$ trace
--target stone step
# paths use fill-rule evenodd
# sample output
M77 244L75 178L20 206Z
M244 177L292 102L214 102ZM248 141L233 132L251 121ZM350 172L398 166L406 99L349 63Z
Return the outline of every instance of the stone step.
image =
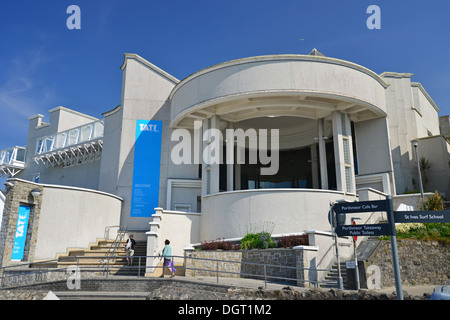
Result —
M107 259L106 256L115 240L103 239L97 239L97 242L89 245L89 249L85 248L69 248L65 254L61 254L56 257L59 260L46 265L38 264L33 265L33 267L67 267L77 265L85 269L85 270L90 267L95 271L97 267L101 271L103 267L108 266L114 269L112 273L120 272L120 274L129 275L137 275L138 271L138 268L126 268L127 264L126 253L124 249L126 241L123 241L116 249L114 253L114 258ZM139 262L139 256L141 256L141 265L145 266L146 259L144 257L146 254L146 242L138 240L136 249L133 257L134 263L137 266ZM140 273L143 275L145 270Z
M145 300L149 293L147 292L101 292L97 291L93 292L87 291L62 291L60 292L54 292L57 298L61 300Z

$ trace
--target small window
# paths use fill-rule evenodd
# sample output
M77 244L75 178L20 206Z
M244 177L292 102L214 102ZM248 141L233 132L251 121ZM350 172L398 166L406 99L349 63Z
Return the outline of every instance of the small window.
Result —
M191 205L189 204L174 204L174 207L175 211L191 212Z
M200 213L201 211L201 200L202 200L201 196L197 196L197 212Z

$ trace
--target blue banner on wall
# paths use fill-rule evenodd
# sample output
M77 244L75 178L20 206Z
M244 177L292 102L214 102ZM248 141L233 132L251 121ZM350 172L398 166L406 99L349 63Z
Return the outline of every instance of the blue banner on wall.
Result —
M154 208L159 207L159 191L160 169L161 148L162 128L162 121L150 120L137 120L136 125L136 131L133 176L132 195L130 217L151 217L154 213Z
M19 208L18 217L16 227L15 236L12 253L11 260L16 261L20 261L23 259L25 244L26 246L26 238L30 213L30 206L24 205L20 205Z

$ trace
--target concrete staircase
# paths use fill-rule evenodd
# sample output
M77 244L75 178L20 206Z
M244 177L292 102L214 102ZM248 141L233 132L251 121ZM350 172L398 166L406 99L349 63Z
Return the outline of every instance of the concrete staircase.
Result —
M115 240L97 239L96 243L91 243L88 249L84 248L69 248L65 254L59 254L57 257L57 261L56 266L61 268L77 265L82 269L96 268L100 273L102 270L100 266L107 268L107 265L111 275L132 275L137 276L140 270L140 275L143 276L145 272L145 263L146 249L147 245L146 241L136 241L136 247L132 266L127 266L126 254L123 249L127 240L121 242L118 247L115 254L116 258L108 261L105 259L106 255L113 244ZM141 268L139 269L139 258Z
M358 246L357 251L358 262L367 261L376 249L380 243L377 237L368 237ZM322 287L327 288L337 288L338 269L336 261L331 268L334 271L329 271L326 276L324 280L328 283L320 286ZM347 273L346 262L340 262L341 275L343 280L343 284L344 288L348 288L349 284Z
M337 263L333 263L335 264L330 268L334 271L329 271L325 277L324 281L326 281L326 283L321 285L322 288L336 288L338 287L337 283L338 275L338 267ZM347 286L347 272L346 263L341 261L340 266L341 272L341 276L343 280L343 285L345 289Z

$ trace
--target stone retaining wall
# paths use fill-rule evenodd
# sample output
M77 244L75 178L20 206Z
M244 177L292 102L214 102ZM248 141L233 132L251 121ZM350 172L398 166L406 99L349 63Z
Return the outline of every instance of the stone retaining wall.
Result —
M450 253L449 246L433 241L403 240L397 240L397 242L400 270L403 285L439 285L450 284L449 278L450 274ZM368 260L366 266L375 265L379 267L381 272L381 287L390 287L395 286L395 280L392 261L392 253L390 241L380 241L380 243Z
M277 279L277 282L295 283L300 286L304 286L307 278L303 269L305 265L303 251L290 249L255 249L251 250L229 251L191 251L186 253L186 277L208 276L213 277L217 276L217 269L220 277L230 277L237 278L241 277L248 278L256 278L263 279L265 275L269 281L276 277L289 279Z

